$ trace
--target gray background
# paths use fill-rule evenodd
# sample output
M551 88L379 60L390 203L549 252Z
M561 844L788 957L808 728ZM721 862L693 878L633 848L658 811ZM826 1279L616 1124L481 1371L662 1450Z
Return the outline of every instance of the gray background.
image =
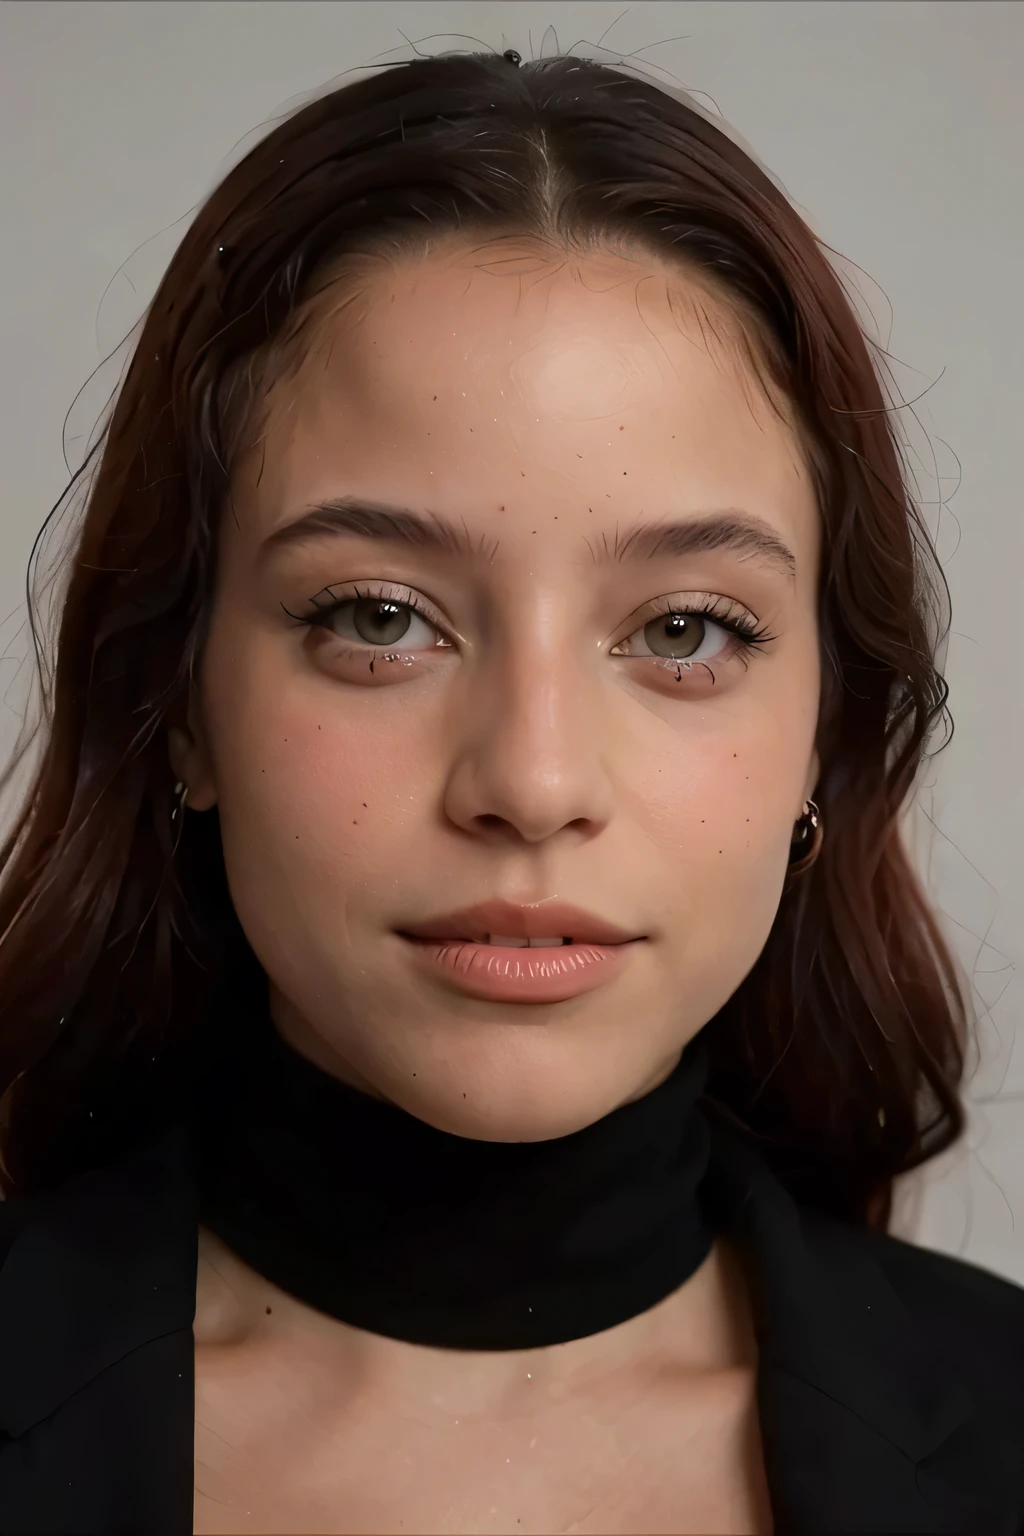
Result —
M353 70L449 49L514 46L527 58L571 49L615 63L624 56L657 81L697 92L780 182L836 257L868 328L888 349L899 413L954 601L946 665L957 735L926 773L908 826L916 855L972 990L979 1025L968 1090L971 1123L966 1141L900 1187L896 1230L1024 1281L1024 1048L1020 1043L1023 802L1021 783L1021 513L1016 464L1023 404L1021 295L1024 9L1015 2L672 0L643 4L421 0L417 3L187 0L147 3L8 3L0 7L0 113L2 117L2 503L0 507L0 759L10 751L30 682L24 600L24 567L40 523L81 459L91 432L120 375L136 324L198 201L274 118Z

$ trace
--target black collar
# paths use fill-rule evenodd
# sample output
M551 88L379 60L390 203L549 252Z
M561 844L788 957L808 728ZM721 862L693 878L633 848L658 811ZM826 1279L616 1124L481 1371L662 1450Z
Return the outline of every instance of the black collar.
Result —
M654 1089L570 1134L537 1141L482 1141L440 1130L395 1105L354 1089L311 1063L282 1039L265 1012L254 1010L245 1019L245 1047L203 1075L197 1124L200 1158L201 1221L258 1274L330 1317L377 1334L427 1346L496 1351L552 1346L604 1331L645 1312L674 1292L697 1271L710 1252L716 1231L699 1197L707 1173L710 1133L700 1102L709 1075L705 1036L691 1040L672 1073Z

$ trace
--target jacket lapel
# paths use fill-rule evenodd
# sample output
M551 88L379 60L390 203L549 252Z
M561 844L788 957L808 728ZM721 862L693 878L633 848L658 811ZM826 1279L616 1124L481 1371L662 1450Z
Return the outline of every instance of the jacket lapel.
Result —
M1017 1536L1005 1469L967 1387L944 1370L942 1341L925 1332L890 1283L874 1254L875 1237L800 1207L747 1144L714 1119L712 1164L718 1195L726 1200L726 1230L742 1261L750 1289L759 1348L758 1398L766 1469L778 1533L983 1533L987 1536Z
M121 1163L79 1175L53 1193L27 1199L35 1205L15 1239L0 1273L0 1425L11 1436L19 1435L52 1413L97 1375L139 1347L176 1330L191 1328L195 1312L198 1231L188 1135L178 1126L136 1150ZM13 1204L9 1211L0 1205L0 1220L20 1220Z

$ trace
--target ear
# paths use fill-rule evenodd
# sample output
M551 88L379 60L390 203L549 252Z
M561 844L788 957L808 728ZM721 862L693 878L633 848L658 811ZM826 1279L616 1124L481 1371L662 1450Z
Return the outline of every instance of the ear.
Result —
M176 780L184 782L187 787L187 804L189 809L200 811L211 809L216 803L217 798L211 759L204 729L194 697L190 698L187 721L168 728L168 751L171 768Z

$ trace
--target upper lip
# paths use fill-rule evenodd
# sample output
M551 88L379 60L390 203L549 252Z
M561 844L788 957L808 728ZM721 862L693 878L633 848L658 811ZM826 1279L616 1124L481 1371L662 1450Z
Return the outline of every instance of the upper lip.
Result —
M482 942L490 935L520 938L541 938L568 937L575 941L603 944L620 944L644 936L627 930L569 903L553 901L530 904L517 904L503 900L493 900L457 911L425 922L404 925L399 932L414 937L428 939L458 939Z

